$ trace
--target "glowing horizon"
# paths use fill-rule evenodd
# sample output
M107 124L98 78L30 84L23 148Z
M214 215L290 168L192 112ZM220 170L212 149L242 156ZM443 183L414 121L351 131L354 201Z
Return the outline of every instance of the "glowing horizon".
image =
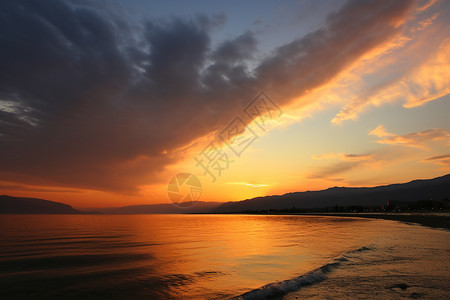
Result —
M0 48L0 61L5 67L0 79L0 194L48 199L83 208L108 207L142 204L171 203L167 195L167 184L177 173L190 173L198 177L202 185L201 201L237 201L254 197L340 186L356 187L398 183L441 176L450 173L450 39L450 4L445 1L387 1L372 3L360 1L325 1L318 7L312 1L279 3L247 3L242 7L215 5L199 1L188 8L166 6L157 2L119 1L122 13L107 4L55 2L29 7L26 15L21 15L19 5L3 4L16 25L8 27L5 34L11 41ZM199 165L199 160L209 145L214 145L216 150L228 154L229 165L212 179ZM260 116L246 110L261 92L271 101L274 114L261 127ZM256 137L239 153L227 144L243 132L227 130L238 123L248 127L243 136ZM72 21L65 25L43 8L47 5ZM21 37L25 37L29 49L24 49Z

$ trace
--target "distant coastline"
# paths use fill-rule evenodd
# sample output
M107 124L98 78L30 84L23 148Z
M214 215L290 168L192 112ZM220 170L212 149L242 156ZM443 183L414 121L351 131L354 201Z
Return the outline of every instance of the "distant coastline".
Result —
M220 215L234 214L261 215L272 215L287 216L291 215L300 216L327 216L356 218L366 218L381 219L399 221L406 223L414 223L433 228L439 228L450 229L450 211L425 211L421 212L387 212L365 213L351 213L353 212L345 213L323 212L300 213L290 212L244 212L222 213L213 213Z
M450 229L450 212L445 213L439 212L422 212L420 213L309 213L289 214L292 215L328 216L347 217L374 218L377 219L393 220L408 223L414 223L434 228L441 228Z
M372 218L394 220L410 223L415 223L435 228L443 228L450 229L450 174L432 179L416 180L406 183L372 187L358 188L336 187L318 191L309 191L262 197L233 202L210 202L198 201L194 205L181 209L177 206L169 203L134 205L121 207L97 208L86 211L75 209L69 205L63 203L34 198L15 197L6 195L0 196L0 214L90 214L94 213L107 214L126 214L130 215L149 214L239 214L282 215L310 215Z

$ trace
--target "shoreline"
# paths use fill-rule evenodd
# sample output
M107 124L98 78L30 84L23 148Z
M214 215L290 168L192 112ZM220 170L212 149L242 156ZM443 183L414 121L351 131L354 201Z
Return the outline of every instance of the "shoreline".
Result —
M351 217L371 218L400 221L406 223L413 223L418 224L429 227L435 228L439 228L450 229L450 215L448 216L440 214L434 214L412 213L408 214L392 213L298 213L297 215L326 216Z
M450 230L450 213L445 214L441 213L348 213L318 212L312 212L310 213L249 213L252 215L292 215L315 216L325 216L348 217L370 218L400 221L406 223L414 223L433 228L438 228ZM52 215L138 215L136 214L119 214L85 213L77 213L73 214L69 213L70 214L49 214ZM214 214L220 215L237 214L249 214L245 212L239 212L237 213L211 213ZM16 214L0 213L0 215L42 215L40 214ZM210 213L187 213L193 215L212 214ZM139 215L152 215L150 214L144 213Z

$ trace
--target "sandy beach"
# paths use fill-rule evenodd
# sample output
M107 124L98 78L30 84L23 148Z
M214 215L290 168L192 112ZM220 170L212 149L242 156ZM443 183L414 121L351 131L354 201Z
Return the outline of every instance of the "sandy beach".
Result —
M346 268L337 268L328 274L324 282L304 287L283 297L283 299L354 299L356 295L360 299L442 299L450 294L450 285L442 281L447 269L446 265L438 266L435 262L448 256L448 252L443 249L439 251L430 243L423 241L425 245L416 245L416 248L398 244L393 244L388 247L378 248L375 256L372 252L364 253L362 257L350 257ZM391 220L417 224L431 228L441 228L450 229L450 215L442 213L342 213L340 214L317 214L331 216L373 218ZM449 243L447 238L443 235L442 243Z

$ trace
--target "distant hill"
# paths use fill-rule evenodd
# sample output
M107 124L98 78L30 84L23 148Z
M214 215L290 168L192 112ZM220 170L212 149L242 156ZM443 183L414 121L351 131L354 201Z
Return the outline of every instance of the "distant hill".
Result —
M41 199L33 198L14 197L5 195L0 195L0 214L79 214L83 212L77 210L66 204Z
M184 208L180 208L172 204L160 204L138 205L134 205L121 207L101 208L96 208L95 210L105 214L171 214L194 213L205 213L210 212L214 210L220 206L224 202L206 202L198 201L192 206Z
M0 214L81 214L92 213L115 214L171 214L194 213L206 213L214 210L224 202L204 202L198 201L192 206L184 208L180 208L172 204L160 204L136 205L120 207L102 208L91 209L90 211L84 211L75 209L69 205L57 202L34 198L11 197L13 196L2 195L0 198Z
M406 183L381 186L366 188L368 187L358 188L335 187L324 190L318 191L295 192L277 196L270 196L254 198L236 202L228 202L218 207L215 211L219 213L232 212L240 212L254 210L285 209L294 208L320 208L329 207L337 205L342 206L364 206L368 207L385 205L387 201L404 202L427 200L431 199L440 201L445 198L450 199L450 174L444 176L427 180L416 180Z
M398 203L418 201L431 199L440 201L446 198L450 200L450 174L444 176L427 180L416 180L406 183L372 187L355 188L335 187L319 191L296 192L280 195L261 197L234 202L206 202L198 201L192 207L180 208L171 204L134 205L121 207L91 209L106 214L165 214L200 213L221 213L266 210L275 209L275 210L296 208L297 209L305 209L322 208L336 206L357 206L372 207L384 205L389 201ZM94 213L77 210L66 204L40 199L15 197L3 195L0 199L0 214L69 214Z

